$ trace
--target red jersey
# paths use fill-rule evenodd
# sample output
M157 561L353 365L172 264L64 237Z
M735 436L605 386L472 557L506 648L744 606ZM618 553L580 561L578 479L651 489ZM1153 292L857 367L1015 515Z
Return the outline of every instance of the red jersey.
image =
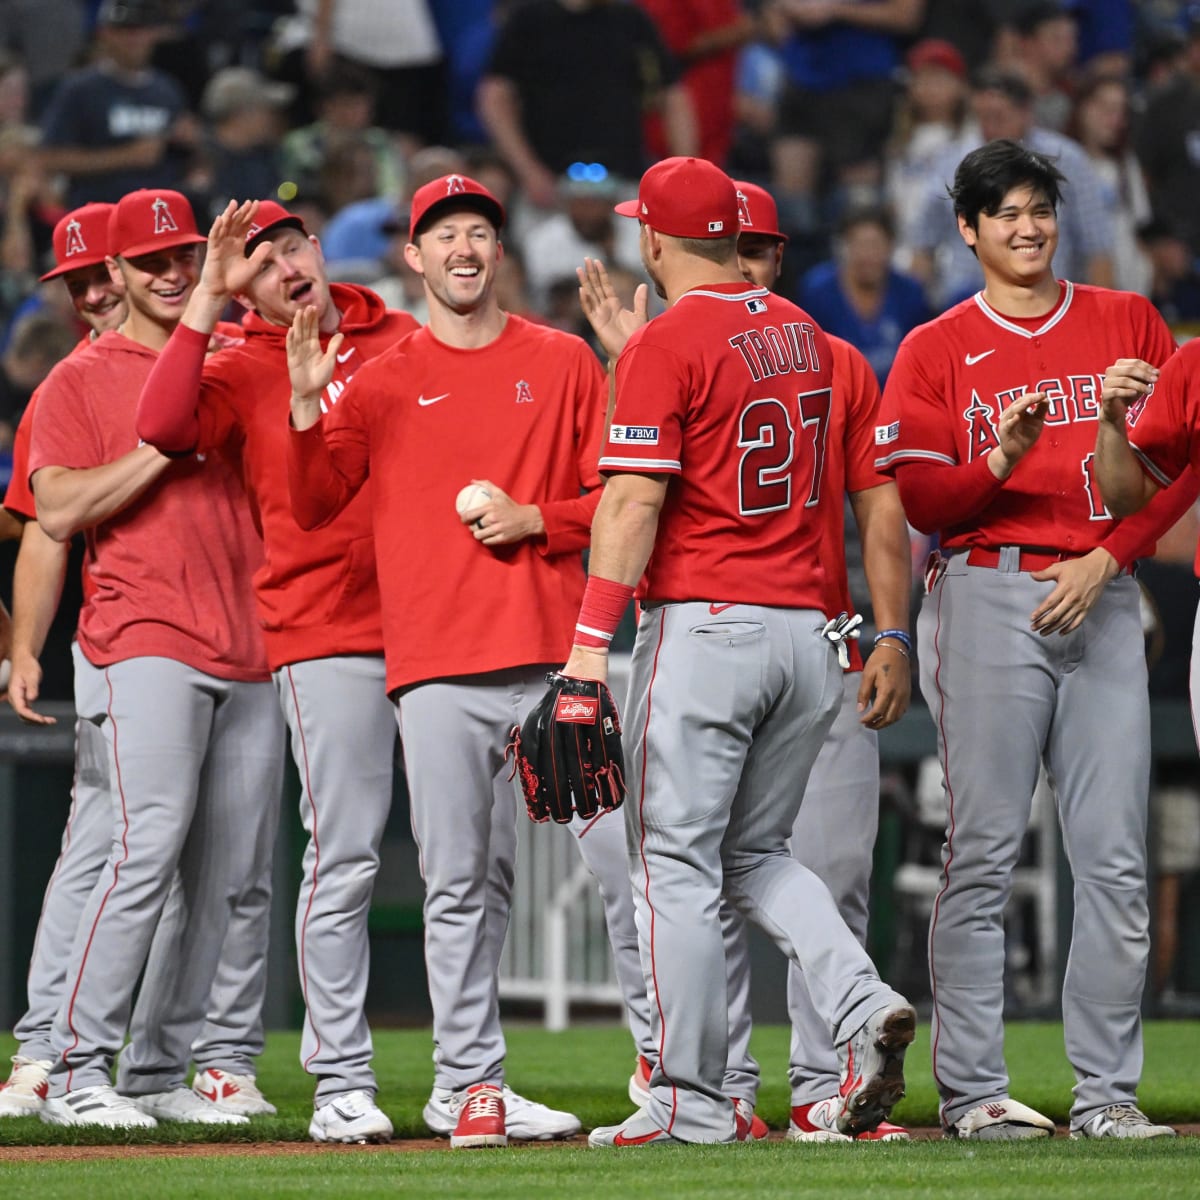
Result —
M444 345L425 327L362 367L336 405L311 429L291 435L290 463L293 509L302 528L315 528L330 518L370 477L389 691L432 678L474 674L536 663L561 663L568 654L585 581L580 552L588 543L600 482L596 466L607 397L607 379L592 351L580 338L509 315L502 335L485 347L466 351ZM545 538L492 549L477 542L454 510L457 492L472 479L490 479L518 502L539 504L546 528Z
M94 586L80 613L78 642L87 659L98 667L142 655L171 658L215 677L236 680L264 680L268 675L260 635L247 615L251 599L250 576L263 557L238 472L220 456L192 455L175 463L133 503L85 532L85 570ZM157 357L156 352L113 331L58 364L41 387L33 429L29 465L31 475L46 465L85 469L107 464L136 448L135 413L138 394Z
M827 585L820 561L822 525L815 512L821 502L831 409L832 355L827 338L802 309L769 291L742 283L723 283L690 291L631 337L617 363L617 403L600 463L601 471L672 475L639 596L650 602L709 600L822 610Z
M1163 368L1150 394L1142 401L1130 406L1127 416L1129 440L1147 473L1162 487L1167 487L1190 466L1200 467L1200 386L1195 375L1200 368L1200 340L1193 340L1186 343ZM1198 548L1194 569L1200 575L1200 546Z
M876 471L874 464L874 429L877 421L880 391L876 375L863 354L848 341L829 335L833 367L833 383L827 443L832 451L826 455L818 516L822 526L821 560L826 573L826 597L823 610L830 616L855 612L849 589L845 552L845 496L887 484L890 480ZM850 670L861 670L863 663L857 640L847 641L850 657Z
M687 52L699 37L738 24L743 18L743 6L739 0L637 0L638 4L651 16L669 50L683 63L682 83L688 94L695 113L700 142L699 156L720 165L724 164L733 139L735 79L738 49L732 46L692 62L687 61ZM648 115L646 123L647 142L655 159L668 155L662 116L655 112Z
M1041 390L1049 396L1049 408L1041 436L1005 482L996 481L982 508L939 530L945 549L1021 545L1079 555L1094 549L1116 525L1104 507L1092 468L1102 379L1108 366L1120 357L1138 357L1160 366L1176 349L1170 331L1154 307L1140 295L1064 282L1060 302L1051 313L1031 319L1005 317L990 307L979 293L910 333L901 344L886 385L876 436L878 469L892 475L906 464L934 463L957 467L973 478L988 472L983 460L998 443L996 432L1001 411L1020 395ZM953 484L940 473L937 485L943 496L953 496Z
M254 580L260 622L271 669L299 661L340 655L381 653L383 640L369 492L366 488L326 527L311 533L299 528L293 515L287 480L288 417L291 392L286 356L286 326L273 325L251 312L243 323L244 344L217 353L204 365L195 412L199 424L191 423L192 407L187 406L183 446L151 438L166 449L232 450L240 454L264 541L265 559ZM357 369L419 327L408 313L389 310L375 293L359 286L332 284L331 297L342 316L339 329L345 336L323 406L333 408ZM206 338L182 326L164 351L148 383L139 410L139 432L147 432L147 417L158 417L178 393L176 379L193 378Z

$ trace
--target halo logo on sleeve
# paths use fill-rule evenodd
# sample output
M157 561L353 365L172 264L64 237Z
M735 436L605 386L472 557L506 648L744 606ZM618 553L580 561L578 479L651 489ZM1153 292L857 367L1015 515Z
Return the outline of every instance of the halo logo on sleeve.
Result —
M610 427L609 438L610 442L617 444L628 444L657 445L659 440L659 427L655 426L631 425L620 425L614 424Z
M900 424L898 420L890 424L875 427L875 445L885 445L896 441L899 435Z

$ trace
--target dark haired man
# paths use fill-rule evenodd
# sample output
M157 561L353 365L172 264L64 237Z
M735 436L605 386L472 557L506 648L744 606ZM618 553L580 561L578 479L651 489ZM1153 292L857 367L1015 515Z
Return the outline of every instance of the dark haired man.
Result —
M1170 332L1145 298L1055 279L1052 263L1058 239L1057 208L1064 177L1048 158L1006 139L973 150L959 164L951 191L960 234L983 268L985 288L904 339L889 377L876 434L879 468L895 475L910 524L941 537L918 623L922 689L935 720L949 809L942 878L931 919L929 955L933 997L932 1057L946 1136L994 1140L1050 1136L1052 1121L1010 1098L1003 1052L1004 910L1041 765L1053 776L1066 852L1074 873L1074 923L1063 992L1066 1049L1077 1079L1071 1113L1072 1137L1169 1137L1173 1130L1150 1123L1135 1104L1142 1059L1140 1007L1149 946L1145 834L1149 763L1149 720L1138 589L1121 567L1143 549L1152 514L1117 526L1103 506L1091 469L1101 382L1106 365L1130 353L1158 366L1175 350Z

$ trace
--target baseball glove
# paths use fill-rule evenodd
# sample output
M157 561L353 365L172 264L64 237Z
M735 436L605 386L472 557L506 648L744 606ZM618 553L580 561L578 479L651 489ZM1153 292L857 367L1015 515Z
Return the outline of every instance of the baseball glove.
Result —
M541 824L551 818L558 823L568 823L577 813L586 818L618 808L625 797L624 764L617 707L607 686L595 680L573 678L554 671L546 676L549 690L520 726L513 725L508 751L513 752L530 819Z

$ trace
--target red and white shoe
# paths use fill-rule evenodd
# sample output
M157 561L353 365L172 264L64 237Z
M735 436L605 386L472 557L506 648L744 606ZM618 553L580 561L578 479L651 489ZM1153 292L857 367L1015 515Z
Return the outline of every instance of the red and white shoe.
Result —
M0 1118L9 1117L35 1116L40 1113L45 1103L48 1091L48 1075L53 1065L51 1061L34 1059L20 1055L12 1057L13 1068L8 1080L0 1084Z
M733 1101L735 1113L736 1136L738 1141L751 1141L762 1140L767 1137L769 1130L765 1122L756 1115L754 1108L750 1101L745 1098L738 1098Z
M598 1127L592 1130L588 1138L589 1146L595 1148L628 1148L660 1145L679 1145L684 1143L661 1128L643 1110L639 1110L621 1124L617 1125Z
M799 1142L850 1144L854 1139L838 1130L837 1119L842 1107L841 1097L836 1095L809 1104L792 1106L791 1117L786 1137L788 1141Z
M911 1140L909 1132L902 1126L883 1120L874 1130L859 1133L854 1140L861 1142L906 1142Z
M501 1089L493 1084L482 1083L471 1086L456 1096L459 1106L456 1125L450 1136L451 1148L471 1148L506 1147L508 1142L505 1120L505 1104Z
M238 1074L214 1068L196 1072L191 1087L193 1092L202 1099L210 1103L220 1111L243 1116L276 1115L277 1108L267 1101L257 1086L255 1076L247 1074Z

